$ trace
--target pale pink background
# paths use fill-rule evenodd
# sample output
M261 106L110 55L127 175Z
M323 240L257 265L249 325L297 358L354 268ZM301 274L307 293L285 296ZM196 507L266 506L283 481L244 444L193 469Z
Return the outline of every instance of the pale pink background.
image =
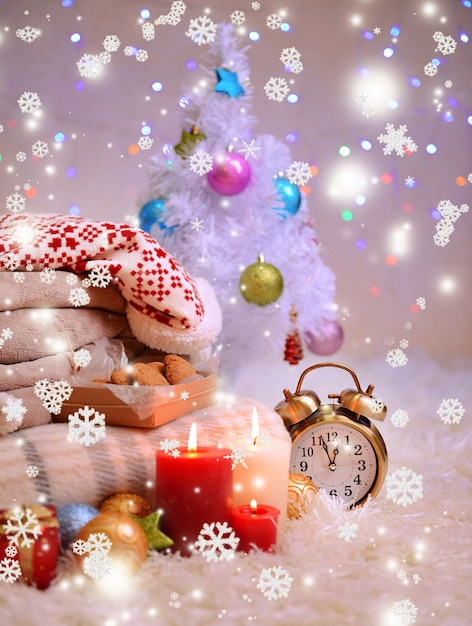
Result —
M0 212L5 212L4 199L28 182L38 189L37 197L27 200L27 210L34 212L68 212L71 203L80 207L82 216L120 221L140 210L140 195L147 185L146 168L150 156L166 143L177 144L184 123L177 101L196 84L200 74L184 67L188 58L203 63L206 50L184 35L190 19L201 16L209 6L212 21L227 20L234 9L245 11L247 30L259 30L262 38L249 50L255 94L253 111L260 121L254 132L273 134L282 141L290 131L298 132L298 141L291 146L294 159L317 165L320 173L311 180L309 202L324 260L337 275L337 305L346 336L342 354L374 356L387 352L389 338L397 343L404 338L433 357L471 355L471 252L472 211L461 216L449 244L443 248L434 245L435 222L428 213L442 200L472 204L472 184L456 185L456 176L467 177L472 171L472 126L466 123L472 112L471 44L459 41L462 30L472 37L472 11L456 0L425 2L413 0L296 0L288 5L285 19L293 28L290 34L267 29L265 17L285 6L273 0L262 1L260 11L251 10L251 1L220 0L210 3L189 0L180 26L158 26L156 38L149 43L142 38L138 12L145 7L151 8L151 21L169 10L171 2L124 0L76 0L71 8L62 8L60 0L0 0L0 124L4 127L0 137ZM84 53L100 54L105 35L117 35L123 44L97 80L84 79L85 89L78 92L73 86L81 78L75 64ZM385 156L377 139L388 123L405 124L418 149L411 157ZM291 89L301 97L297 104L269 102L262 87L271 75L294 79ZM294 46L301 52L305 70L298 75L285 73L279 58L282 48ZM22 114L16 101L24 91L37 92L43 104L40 117ZM132 157L126 149L139 139L142 122L152 125L153 148ZM434 32L440 31L458 41L455 53L444 57L435 51ZM28 45L14 34L28 24L41 30L41 37ZM39 139L48 142L51 154L41 160L31 158L31 144ZM142 64L122 52L127 44L147 49L150 58ZM435 56L444 60L435 78L424 75L423 67ZM365 118L355 96L366 92L375 114ZM395 25L400 26L393 57L386 60L381 51L394 40L389 31ZM410 309L418 297L426 298L426 309L415 314ZM361 32L379 27L382 32L368 42ZM60 147L54 142L54 133L61 131L69 137ZM384 258L397 252L402 245L396 266L389 266ZM341 145L351 146L351 156L342 159L337 152ZM370 152L363 151L358 142L366 137L374 145ZM404 186L406 176L413 176L419 184L413 190ZM340 214L347 208L355 214L352 222L344 222ZM364 206L356 207L354 200L358 192L367 196ZM427 143L435 143L439 150L432 157L425 152ZM368 243L365 251L356 250L356 241L363 236ZM157 80L165 85L161 93L152 92L151 83ZM70 43L70 35L77 30L83 39L79 44ZM407 80L414 75L423 82L415 90ZM388 171L394 182L384 185L379 178ZM22 163L16 160L17 151L25 151L29 157ZM441 116L450 110L455 120L448 124ZM370 69L371 78L361 78L362 67ZM65 172L76 167L77 175L71 179ZM399 102L394 111L387 104L393 98ZM371 295L371 287L378 287L379 295ZM452 80L452 88L444 87L445 80ZM444 290L444 281L453 288Z

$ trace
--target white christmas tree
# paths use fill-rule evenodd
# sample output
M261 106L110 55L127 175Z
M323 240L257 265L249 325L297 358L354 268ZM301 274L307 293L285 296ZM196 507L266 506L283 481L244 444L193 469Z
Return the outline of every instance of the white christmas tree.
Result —
M195 276L203 276L213 285L223 313L223 327L220 339L220 368L243 366L249 356L275 356L292 363L297 363L302 354L297 340L302 337L313 352L321 345L320 355L336 351L342 341L342 330L337 323L334 303L335 281L332 271L322 262L306 199L299 189L311 176L308 164L294 161L287 146L272 135L255 136L253 129L257 121L249 112L253 93L247 56L248 47L242 47L232 25L219 23L215 39L208 46L208 60L203 68L206 76L205 84L182 98L185 116L181 140L176 146L164 145L161 153L152 157L149 174L150 185L142 199L143 204L139 214L141 228L148 231Z

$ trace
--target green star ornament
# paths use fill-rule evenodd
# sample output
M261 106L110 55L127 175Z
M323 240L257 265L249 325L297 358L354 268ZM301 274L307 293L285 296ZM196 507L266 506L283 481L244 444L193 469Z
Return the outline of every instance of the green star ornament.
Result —
M131 516L143 529L147 537L149 546L151 549L160 550L167 548L173 545L173 540L163 533L159 528L160 519L161 515L159 511L156 511L151 514L141 518Z
M200 133L199 128L193 125L190 131L184 128L182 131L181 136L180 142L175 145L174 148L175 153L182 157L184 159L188 157L193 151L196 145L205 139L206 139L206 135L204 133Z

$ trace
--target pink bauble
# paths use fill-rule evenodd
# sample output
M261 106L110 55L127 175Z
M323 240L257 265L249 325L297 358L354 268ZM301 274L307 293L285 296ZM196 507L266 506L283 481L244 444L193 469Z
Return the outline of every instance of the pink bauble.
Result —
M339 350L344 340L344 331L337 321L326 321L320 334L316 336L309 331L304 331L304 337L307 349L317 355L325 356L333 354Z
M243 157L235 153L229 152L215 157L212 170L207 173L207 180L212 189L221 195L230 196L239 194L246 188L250 181L251 177L251 169L248 163Z

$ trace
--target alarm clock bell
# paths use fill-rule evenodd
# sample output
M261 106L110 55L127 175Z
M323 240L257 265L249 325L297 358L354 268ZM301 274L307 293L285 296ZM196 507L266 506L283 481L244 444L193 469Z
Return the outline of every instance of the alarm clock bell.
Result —
M334 367L342 369L350 373L357 389L345 389L339 394L327 394L330 399L337 400L340 406L349 411L354 419L366 418L368 420L372 419L383 421L387 412L387 407L372 396L374 386L370 385L363 392L355 372L347 366L331 362L316 364L306 369L300 377L296 390L293 394L287 389L283 389L284 399L274 409L281 417L287 430L291 430L292 426L299 423L317 411L321 404L320 397L313 391L300 389L304 379L309 372L322 367Z

